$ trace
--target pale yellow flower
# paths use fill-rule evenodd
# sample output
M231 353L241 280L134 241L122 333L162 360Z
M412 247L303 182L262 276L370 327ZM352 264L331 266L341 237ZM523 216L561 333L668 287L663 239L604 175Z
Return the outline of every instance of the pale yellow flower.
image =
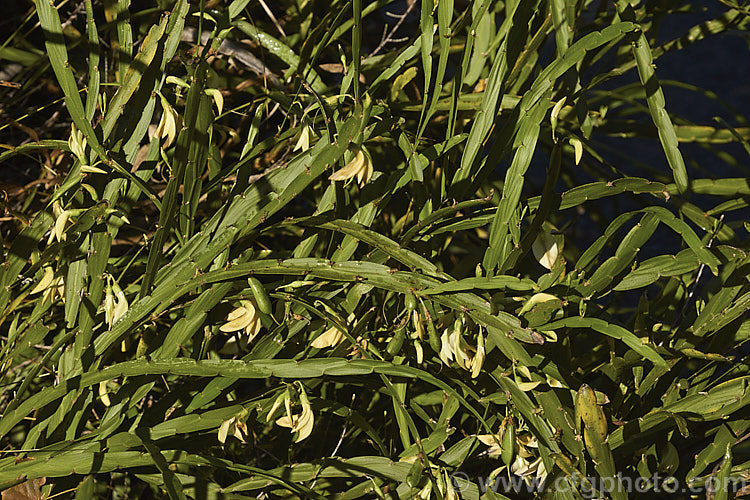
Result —
M347 352L346 356L355 359L365 359L365 353L368 348L368 341L359 335L355 340L355 343L350 346Z
M532 245L532 251L535 257L540 264L547 269L551 269L562 252L564 240L559 236L553 235L552 231L556 231L556 228L550 224L545 223L545 227L541 230Z
M483 444L489 447L489 448L485 453L490 456L499 456L502 451L501 447L499 443L501 443L501 437L498 435L486 434L484 435L476 435L477 439Z
M71 151L78 159L81 163L85 165L87 161L85 152L87 144L87 141L82 131L78 130L73 123L71 126L71 133L68 142L69 147Z
M480 330L478 337L478 342L477 347L475 353L470 362L470 370L473 378L477 377L481 371L485 358L486 354L484 342L484 338Z
M422 345L419 339L414 339L414 341L413 342L416 354L416 361L418 365L421 365L423 361L424 353Z
M523 477L527 484L532 484L532 476L535 476L542 483L547 476L547 472L541 457L531 460L524 458L523 459L519 454L511 466L511 472L519 476Z
M280 393L275 399L271 409L268 413L266 418L266 422L269 422L273 417L278 409L283 402L287 407L287 411L290 412L290 395L288 387L284 392Z
M48 246L56 239L59 241L65 241L65 236L64 231L71 214L71 210L63 210L57 216L54 225L47 242Z
M539 453L538 448L538 441L533 435L527 432L522 432L515 438L514 449L515 451L514 458L509 467L511 473L522 477L527 483L531 484L531 480L534 476L542 483L548 474ZM500 436L485 435L476 435L477 439L490 448L486 452L489 456L498 457L503 451L498 444L500 441ZM491 472L490 477L494 477L507 467L501 466Z
M45 290L50 287L53 281L54 277L54 271L51 266L45 266L43 269L43 273L42 277L36 285L30 292L31 295L38 293Z
M223 421L218 431L218 440L223 444L226 442L226 438L230 433L244 444L248 433L247 424L242 420L247 411L243 411L227 420Z
M262 326L259 315L257 313L254 301L252 299L241 301L241 306L231 311L227 317L227 322L219 328L220 331L229 333L232 332L243 331L247 336L247 342L252 341L259 332Z
M416 497L420 500L429 500L432 494L432 483L428 482L419 492Z
M315 348L321 349L329 347L334 347L341 343L344 338L344 334L335 326L330 328L317 337L310 345Z
M311 346L320 349L330 347L334 347L340 344L345 339L345 331L334 325L334 326L328 329L318 336L311 344ZM355 314L350 314L345 322L333 311L322 303L324 308L327 308L341 324L351 325L351 329L356 326ZM362 338L357 338L358 343Z
M221 115L223 108L224 101L223 96L218 89L205 89L204 92L207 95L213 98L214 101L217 108L217 115Z
M126 313L129 306L124 293L112 276L108 276L108 282L105 294L104 304L105 322L110 327Z
M583 154L583 144L579 139L575 138L569 138L569 142L574 148L575 164L577 165L579 164Z
M453 486L453 481L451 477L449 477L447 471L443 468L443 477L440 485L444 486L445 490L443 498L445 500L458 500L458 496Z
M292 433L299 433L295 441L296 443L308 438L312 431L314 423L314 416L310 404L303 387L300 384L300 393L299 393L302 410L300 414L291 414L291 403L288 397L284 401L287 412L287 415L276 420L276 424L282 427L290 428Z
M163 149L169 147L174 141L177 135L178 127L179 115L164 97L160 95L162 108L163 110L161 118L155 132L156 136L163 139L166 138L166 140L162 145Z
M440 359L446 366L450 366L450 364L453 359L453 350L451 344L451 340L450 335L447 329L443 333L441 337L441 349L439 355Z
M111 402L108 393L107 385L107 381L101 381L98 387L98 394L103 404L107 407L111 406Z
M339 181L344 181L356 177L360 188L372 178L374 170L372 160L369 155L363 147L359 148L354 147L355 156L347 165L330 176L328 180Z
M49 266L45 266L43 276L34 288L31 290L30 294L34 294L43 292L42 299L42 303L45 303L48 299L52 303L59 297L64 299L64 279L62 275L55 277L54 274L54 270Z
M309 126L305 125L303 127L299 138L293 149L293 152L300 150L303 152L308 150L310 147L310 134L311 130Z
M461 320L457 320L452 331L445 330L441 337L441 349L439 356L442 362L448 366L454 359L459 366L472 373L472 378L476 378L480 373L485 359L486 353L484 342L484 338L480 330L478 337L478 342L476 347L469 345L466 341L462 333L461 324Z

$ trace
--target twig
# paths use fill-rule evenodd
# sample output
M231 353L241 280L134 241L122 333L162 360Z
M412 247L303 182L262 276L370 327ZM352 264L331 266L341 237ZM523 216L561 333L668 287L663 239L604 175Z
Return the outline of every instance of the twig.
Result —
M76 6L70 14L69 16L61 25L62 30L64 30L73 23L80 13L84 11L84 4L83 0L76 5Z
M339 440L329 458L335 457L340 447L347 432L348 425L352 410L351 411L351 407L354 403L357 394L353 394L349 409L349 413L346 418ZM309 488L313 489L317 481L317 476L312 483Z
M283 85L276 75L267 68L264 63L251 52L240 45L228 39L224 39L219 46L217 52L223 55L234 58L238 62L247 69L258 75L268 79L272 84L278 88L283 89ZM199 41L197 35L197 29L192 27L185 27L181 35L181 41L187 42L197 45L205 45L209 40L211 33L207 31L203 31Z
M284 31L277 19L273 13L266 4L264 0L259 0L260 3L263 9L272 21L275 26L282 36L286 38L287 36Z
M351 414L351 407L354 403L356 395L356 393L352 395L352 399L350 405L350 410L345 421L340 438L331 455L331 457L335 457L342 443L344 438L347 431L347 428Z
M697 276L685 301L679 315L676 316L672 324L672 329L678 326L686 314L687 308L692 300L696 292L698 284L706 267L705 263L701 263L699 267ZM719 228L723 222L724 214L722 214L719 220L716 228L706 246L707 248L711 248Z
M368 59L373 57L387 44L391 42L396 42L397 40L392 37L398 29L408 16L416 4L416 2L408 2L407 8L403 14L397 16L389 13L391 15L398 18L397 22L387 35L383 38L378 46L368 55Z

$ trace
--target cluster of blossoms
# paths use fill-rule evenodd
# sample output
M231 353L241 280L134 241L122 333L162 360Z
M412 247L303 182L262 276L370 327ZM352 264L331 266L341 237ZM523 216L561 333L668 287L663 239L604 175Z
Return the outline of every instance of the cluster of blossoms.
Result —
M539 456L538 441L533 435L526 431L516 433L513 419L505 418L501 426L500 433L496 434L477 435L477 439L489 448L485 453L492 457L501 458L505 465L500 466L490 473L491 480L506 469L511 473L522 477L531 485L535 478L537 484L541 484L548 475L541 457Z
M448 366L455 360L456 364L467 371L471 372L472 378L476 378L479 374L483 365L486 354L483 335L480 328L477 339L477 346L469 345L464 336L464 331L466 324L466 318L462 316L455 320L454 324L452 329L445 329L441 337L441 349L439 356L442 362Z
M301 411L293 414L292 407L292 392L289 386L276 397L272 407L267 416L267 423L271 420L283 404L285 411L285 415L275 420L276 425L287 428L293 433L298 434L294 442L300 442L309 437L314 426L314 415L303 385L297 381L297 391ZM248 429L245 421L250 412L246 408L242 410L223 422L218 431L218 439L222 444L226 444L226 439L230 434L245 444L248 433Z

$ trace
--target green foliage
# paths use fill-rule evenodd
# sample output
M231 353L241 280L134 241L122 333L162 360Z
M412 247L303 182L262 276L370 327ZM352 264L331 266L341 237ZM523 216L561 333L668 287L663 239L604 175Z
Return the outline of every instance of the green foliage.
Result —
M39 178L24 185L4 183L0 288L1 488L67 498L506 498L485 489L496 478L546 479L538 498L577 499L591 493L620 500L634 495L595 478L669 476L700 489L715 481L747 481L750 383L746 341L750 338L748 183L744 154L750 153L748 120L717 96L685 83L659 80L658 58L716 35L747 34L748 7L722 0L720 17L689 28L684 36L662 43L658 27L675 16L701 8L701 2L433 1L289 0L278 2L161 0L152 4L127 0L42 1L12 11L18 26L0 46L4 108L0 161L7 172L34 161ZM713 124L690 122L671 109L670 89L679 88L731 111ZM721 168L698 167L684 145L697 146Z

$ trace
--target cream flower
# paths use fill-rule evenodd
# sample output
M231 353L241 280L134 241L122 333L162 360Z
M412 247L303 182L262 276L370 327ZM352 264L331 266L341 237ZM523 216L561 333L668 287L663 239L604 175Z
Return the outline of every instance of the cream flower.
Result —
M543 482L547 475L547 472L541 457L539 457L534 460L528 460L518 455L511 466L511 472L519 476L523 477L527 484L532 484L532 477L534 474L540 482Z
M361 336L359 336L355 339L355 343L351 344L347 350L346 357L353 359L365 359L365 353L368 348L368 341Z
M320 349L337 346L344 338L344 333L335 326L330 328L317 337L311 344L312 347Z
M451 337L447 329L443 333L441 337L441 349L439 355L440 359L446 366L450 366L450 364L453 359L453 350L451 344Z
M583 144L579 139L575 138L570 138L569 141L570 145L573 146L574 150L575 164L577 165L579 164L583 154Z
M293 152L300 150L303 152L308 150L310 147L310 136L311 128L307 125L303 126L303 127L299 138L293 149Z
M320 349L330 347L334 347L340 344L345 339L345 331L334 325L334 326L328 329L318 336L311 344L311 346ZM351 329L356 326L356 316L352 313L350 314L345 322L332 310L324 304L320 304L336 317L341 324L351 325ZM358 343L361 339L361 336L357 341Z
M514 452L512 456L512 461L509 468L510 472L523 478L528 484L532 484L532 477L535 476L540 483L543 483L547 475L547 471L542 460L539 456L538 445L538 440L528 432L524 432L515 437L513 445ZM476 435L477 439L489 448L485 453L490 456L495 457L500 456L503 452L502 448L498 444L500 442L500 435ZM504 465L490 472L490 477L494 478L508 466Z
M252 341L259 332L262 326L259 315L257 313L254 301L252 299L241 301L241 306L231 311L227 317L227 322L219 328L220 331L229 333L232 332L243 331L247 336L247 342Z
M169 147L174 141L177 135L178 127L179 115L164 97L160 95L162 108L163 110L161 118L155 132L155 135L160 138L166 138L166 141L162 145L163 149Z
M453 486L453 481L451 477L449 477L447 472L444 468L443 473L443 480L440 484L445 486L444 500L458 500L458 496Z
M107 381L103 381L99 383L98 390L98 394L103 404L107 407L111 406L111 401L108 394Z
M312 431L314 423L314 416L310 404L303 387L300 383L300 402L302 406L302 411L298 414L291 414L291 402L288 396L284 399L287 415L276 420L276 424L282 427L290 428L292 433L298 432L295 442L299 442L309 437Z
M551 270L558 258L562 253L564 245L564 240L562 235L552 233L557 233L557 229L549 223L545 223L532 245L532 251L537 261L544 267Z
M32 295L40 292L45 290L51 286L53 282L54 278L54 271L51 266L44 266L43 269L43 273L42 277L32 290L29 293Z
M461 326L461 320L457 320L452 332L445 330L441 337L441 350L439 354L441 361L448 366L455 359L456 363L462 368L471 372L472 378L476 378L481 371L486 354L483 335L480 330L478 337L478 342L476 347L469 345L463 336Z
M495 457L500 456L502 449L500 444L501 442L501 438L499 435L485 434L483 435L477 435L476 438L483 444L490 448L484 452L488 455Z
M51 266L45 266L42 278L40 280L34 288L30 291L30 295L43 292L42 299L42 303L45 303L48 299L52 303L59 297L64 299L64 279L62 275L57 277L54 276L54 271Z
M82 131L78 130L74 124L71 127L71 133L68 142L69 147L71 151L78 159L83 166L87 163L85 151L86 151L87 141Z
M108 276L108 282L105 294L104 304L105 322L110 327L126 313L128 309L128 303L124 293L112 276Z
M214 101L217 108L217 115L221 115L223 108L224 101L223 96L218 89L205 89L204 92L207 95L213 98Z
M232 435L245 444L245 439L248 434L248 430L246 424L242 419L247 412L244 411L227 420L223 421L218 431L218 439L223 445L231 430Z
M358 148L354 147L355 156L348 164L341 169L330 176L328 180L337 181L341 181L350 179L356 177L358 183L361 187L371 179L374 171L372 160L364 147Z

